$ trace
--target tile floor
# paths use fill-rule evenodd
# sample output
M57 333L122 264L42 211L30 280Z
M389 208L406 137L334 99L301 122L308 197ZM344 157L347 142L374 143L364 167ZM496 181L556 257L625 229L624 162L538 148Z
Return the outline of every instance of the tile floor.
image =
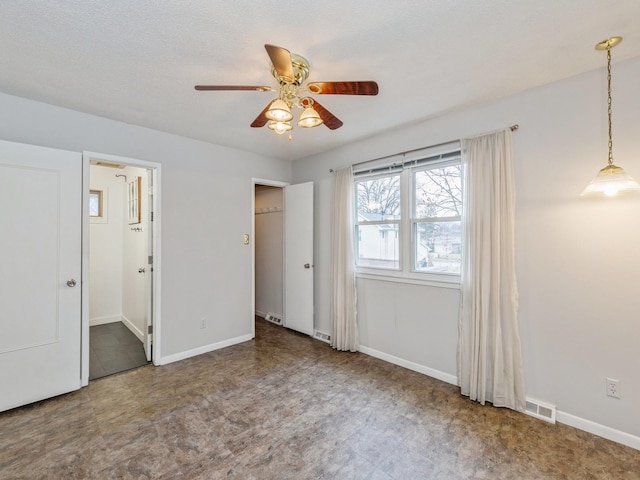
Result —
M142 366L148 364L142 343L121 321L90 327L90 348L89 379L92 380Z
M375 480L552 479L625 480L640 479L640 452L563 425L552 425L512 411L475 404L460 396L456 387L362 354L336 352L323 343L260 320L256 325L256 340L160 367L147 366L95 381L80 391L0 414L0 479L223 479L262 480L305 479Z

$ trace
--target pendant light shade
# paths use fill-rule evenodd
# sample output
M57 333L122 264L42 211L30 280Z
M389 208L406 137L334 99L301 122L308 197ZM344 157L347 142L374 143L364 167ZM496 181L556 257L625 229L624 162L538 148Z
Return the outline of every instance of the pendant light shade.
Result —
M582 193L582 196L591 195L596 195L615 196L619 193L625 193L634 192L640 190L640 184L621 168L611 164L600 170L594 179L590 182Z
M281 135L287 132L292 130L292 126L290 122L276 122L272 121L268 124L268 128L276 132L277 134Z
M607 82L608 88L607 92L608 102L608 164L598 172L598 173L582 192L581 196L615 196L619 193L637 193L640 189L640 184L621 168L613 164L612 117L611 73L611 49L622 41L622 37L613 37L596 44L596 50L607 50Z
M280 99L276 99L271 105L265 114L268 119L277 122L287 122L293 119L293 115L288 105L284 101Z
M299 117L298 126L306 128L312 128L323 124L323 121L316 110L310 106L305 108Z

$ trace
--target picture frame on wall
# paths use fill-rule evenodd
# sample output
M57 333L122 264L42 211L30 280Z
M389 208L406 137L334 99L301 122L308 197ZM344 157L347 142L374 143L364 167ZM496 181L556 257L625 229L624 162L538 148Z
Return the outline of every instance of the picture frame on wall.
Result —
M141 223L141 177L138 176L128 183L128 224L136 224Z

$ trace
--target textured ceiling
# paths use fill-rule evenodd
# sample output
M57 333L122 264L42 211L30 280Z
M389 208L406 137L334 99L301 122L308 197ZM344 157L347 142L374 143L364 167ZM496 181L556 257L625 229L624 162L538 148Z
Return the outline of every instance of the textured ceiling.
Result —
M614 35L624 36L624 42L613 51L614 62L640 55L640 0L399 0L325 0L321 2L294 1L130 0L93 1L81 0L1 0L0 5L0 92L24 97L133 124L285 159L295 160L459 107L501 97L604 66L607 56L593 49L596 42ZM381 88L378 97L322 96L321 103L344 122L344 126L333 132L323 126L309 130L294 128L292 142L266 129L249 128L251 122L274 96L263 92L195 92L194 84L274 85L264 44L280 45L306 57L311 63L310 81L376 80Z

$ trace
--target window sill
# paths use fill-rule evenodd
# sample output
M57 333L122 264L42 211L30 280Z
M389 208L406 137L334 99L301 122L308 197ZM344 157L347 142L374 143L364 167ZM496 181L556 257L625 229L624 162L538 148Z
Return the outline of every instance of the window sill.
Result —
M356 278L361 278L371 280L418 285L459 290L460 288L460 277L449 275L442 279L434 279L434 275L430 275L429 278L423 278L412 276L406 276L398 274L394 274L389 272L381 273L374 273L370 272L356 271Z

